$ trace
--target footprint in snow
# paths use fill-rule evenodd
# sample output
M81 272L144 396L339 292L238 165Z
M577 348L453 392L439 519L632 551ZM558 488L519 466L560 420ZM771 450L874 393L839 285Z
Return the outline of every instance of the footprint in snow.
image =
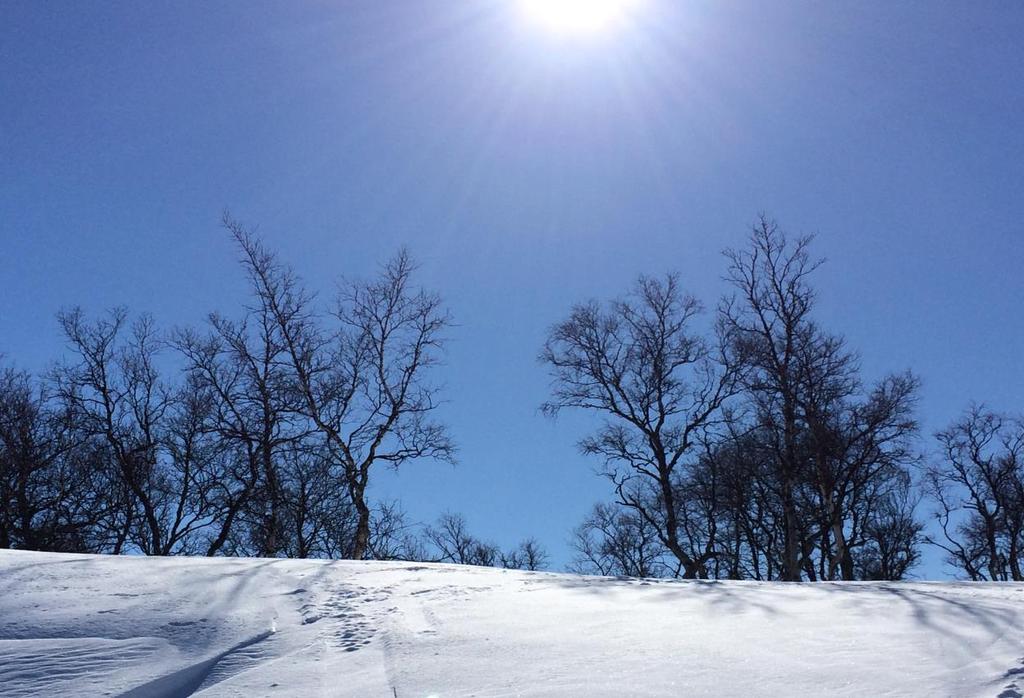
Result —
M1005 687L1002 692L998 694L997 698L1024 698L1024 694L1018 681L1024 680L1024 657L1020 658L1021 666L1012 668L1005 673L1002 678L1012 680Z

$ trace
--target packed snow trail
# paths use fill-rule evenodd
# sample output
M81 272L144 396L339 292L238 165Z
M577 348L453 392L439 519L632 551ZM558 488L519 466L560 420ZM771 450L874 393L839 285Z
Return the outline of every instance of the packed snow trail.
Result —
M392 698L534 696L974 696L1024 698L1024 585L948 583L844 583L811 585L626 580L431 564L84 556L0 551L0 696L120 696L166 698L189 696L340 696Z

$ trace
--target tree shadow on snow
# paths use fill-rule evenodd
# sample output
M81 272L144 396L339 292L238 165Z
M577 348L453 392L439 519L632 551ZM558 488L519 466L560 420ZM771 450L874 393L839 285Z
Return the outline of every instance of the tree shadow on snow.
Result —
M986 659L990 646L1004 638L1020 634L1024 617L1024 590L999 585L999 589L1020 593L1020 603L1014 604L1010 597L988 594L994 586L979 583L865 582L782 583L777 582L644 579L619 577L563 576L542 581L585 594L608 595L626 589L647 591L668 609L673 601L691 601L695 598L733 615L757 610L766 616L783 617L793 612L807 612L809 603L833 596L844 597L839 603L822 607L822 612L839 621L840 614L878 618L878 627L884 629L888 623L907 613L912 622L945 644L944 652L955 651L964 663ZM992 683L1005 684L997 698L1024 698L1024 661Z

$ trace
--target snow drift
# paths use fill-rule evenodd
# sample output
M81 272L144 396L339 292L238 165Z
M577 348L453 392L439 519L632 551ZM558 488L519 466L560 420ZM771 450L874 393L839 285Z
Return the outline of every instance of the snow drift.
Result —
M1021 697L1024 692L1024 585L949 583L860 583L803 585L739 582L693 582L617 579L415 563L113 557L0 551L0 694L7 696L347 696L397 698L473 696L788 696L792 695Z

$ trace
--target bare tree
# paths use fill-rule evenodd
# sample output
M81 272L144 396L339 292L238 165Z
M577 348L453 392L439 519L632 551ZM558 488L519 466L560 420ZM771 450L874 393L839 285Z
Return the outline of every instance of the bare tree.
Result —
M415 265L405 250L385 265L377 279L344 284L332 314L333 330L323 331L313 298L290 269L278 261L255 236L227 216L224 223L238 243L258 302L269 310L287 352L292 389L298 397L300 411L321 434L358 517L351 546L344 556L358 559L370 554L371 508L366 495L373 468L382 463L396 468L411 460L426 458L453 461L455 450L446 427L430 418L438 405L438 388L427 380L429 369L437 363L450 319L437 295L412 286Z
M877 508L890 506L893 496L904 488L908 467L918 459L912 443L918 426L913 417L919 381L909 373L886 377L862 400L855 366L850 358L843 372L849 371L840 390L822 395L812 386L805 386L801 400L801 415L806 424L810 465L808 475L814 497L813 504L821 524L819 548L821 579L856 579L854 558L857 547L867 544L867 526L873 526L873 542L886 547L890 544L877 538L890 528L879 527Z
M52 378L58 400L86 439L98 443L105 458L96 461L110 464L120 503L108 522L115 538L111 552L123 552L128 545L145 554L160 555L198 552L197 541L214 520L210 494L218 489L223 475L222 447L211 439L205 427L211 406L210 395L203 386L191 380L175 389L163 381L156 366L162 342L150 317L142 316L128 326L126 310L118 309L90 323L79 308L58 314L60 322L76 360L53 369Z
M630 294L603 309L595 302L575 306L568 319L552 328L540 358L551 369L552 397L542 408L551 416L568 407L596 412L606 420L599 430L579 443L583 453L603 458L605 475L614 485L619 503L634 510L657 534L662 544L678 560L686 577L697 577L716 554L714 537L699 541L688 537L678 486L686 458L702 433L720 423L723 402L735 392L737 370L719 345L710 344L692 327L702 308L698 301L681 290L677 276L669 275L663 279L641 277Z
M70 414L62 410L46 393L44 387L27 373L9 368L0 368L0 547L62 552L104 552L107 544L102 523L109 515L114 502L106 470L93 461L93 456L102 457L88 440L83 438Z
M949 563L964 571L972 580L1023 581L1021 552L1024 547L1024 420L1004 416L980 406L972 406L960 419L936 435L942 450L941 460L929 468L927 480L930 492L939 506L936 517L943 536L929 536L928 541L947 551Z
M433 552L429 560L436 562L448 562L458 564L484 566L494 566L500 561L501 551L496 545L479 540L468 532L465 519L461 514L446 513L440 516L436 524L425 527L423 535Z
M48 499L48 466L62 448L47 427L42 401L35 389L28 374L5 367L0 374L0 548L22 547L35 550L47 547L41 539L39 516L45 514L51 505Z
M679 291L677 278L641 279L631 295L603 309L595 303L576 307L568 320L553 328L541 359L552 368L554 398L544 407L551 414L567 407L595 410L605 418L603 428L580 443L583 452L603 457L605 474L616 486L617 504L637 514L636 522L599 509L577 533L576 545L588 569L625 569L674 574L658 557L665 550L674 558L676 576L798 580L853 579L865 574L902 574L917 557L900 552L917 544L917 526L902 494L915 454L917 378L909 374L889 375L868 390L861 380L859 362L842 337L823 331L811 317L815 296L808 277L819 266L809 255L810 237L790 243L773 223L762 217L745 250L727 251L728 275L736 293L721 302L714 343L694 333L692 326L700 304ZM657 534L658 546L643 546L646 557L624 555L641 543L644 526Z
M800 392L800 352L802 347L821 341L810 316L815 296L807 278L822 263L811 259L809 253L810 237L799 238L792 245L774 223L763 217L752 231L749 247L742 250L727 250L728 268L727 278L737 293L724 300L720 308L720 315L737 353L749 369L745 375L745 387L755 406L762 433L773 438L771 446L784 527L781 577L787 582L801 579L803 535L798 507L798 490L805 461L801 453Z
M543 546L535 538L528 538L520 542L514 549L500 553L500 563L503 568L510 569L518 569L530 571L537 571L545 568L549 561L549 557Z
M401 560L424 561L431 559L424 542L414 525L409 522L405 512L397 501L379 503L371 518L370 552L373 559L384 560Z
M466 521L462 514L443 513L434 524L425 526L422 531L421 544L405 542L404 553L408 555L406 559L480 566L496 566L508 569L519 569L533 571L543 568L548 562L548 554L536 539L527 538L508 551L502 551L497 545L482 540L469 533Z
M297 413L301 404L293 391L286 341L281 334L273 308L259 296L257 306L248 309L241 322L233 322L218 314L209 315L209 331L206 335L190 330L176 332L174 344L186 360L186 369L193 380L210 394L212 402L208 428L233 449L235 462L220 484L219 505L224 514L219 518L219 530L212 538L206 551L209 556L221 551L237 530L235 525L243 518L255 554L262 557L274 556L294 546L286 529L289 505L293 514L296 501L308 502L307 490L289 504L284 482L284 461L311 430ZM304 487L309 487L311 474L307 470L301 479ZM297 550L306 547L298 542Z
M601 503L596 505L584 522L574 531L571 544L577 553L569 566L570 571L581 574L595 574L605 576L649 577L678 576L679 565L661 542L658 533L647 521L633 510L622 505ZM666 555L674 561L674 565L666 560Z
M781 522L781 579L856 579L855 549L868 544L865 527L893 488L898 489L908 466L917 459L911 444L918 428L913 416L919 383L911 373L889 375L868 391L863 387L858 359L840 336L826 332L811 318L816 296L809 277L822 263L810 257L811 236L789 241L774 222L762 217L752 232L748 248L727 251L728 280L736 292L720 304L720 320L727 329L735 354L743 366L744 398L753 421L742 444L761 461L755 469L772 490L767 500L761 492L758 501L779 506L778 514L764 520Z
M913 494L909 476L892 481L880 501L867 510L863 530L864 545L855 552L855 562L857 570L857 578L867 580L898 581L904 579L920 558L921 535L924 527L914 514L919 498Z

